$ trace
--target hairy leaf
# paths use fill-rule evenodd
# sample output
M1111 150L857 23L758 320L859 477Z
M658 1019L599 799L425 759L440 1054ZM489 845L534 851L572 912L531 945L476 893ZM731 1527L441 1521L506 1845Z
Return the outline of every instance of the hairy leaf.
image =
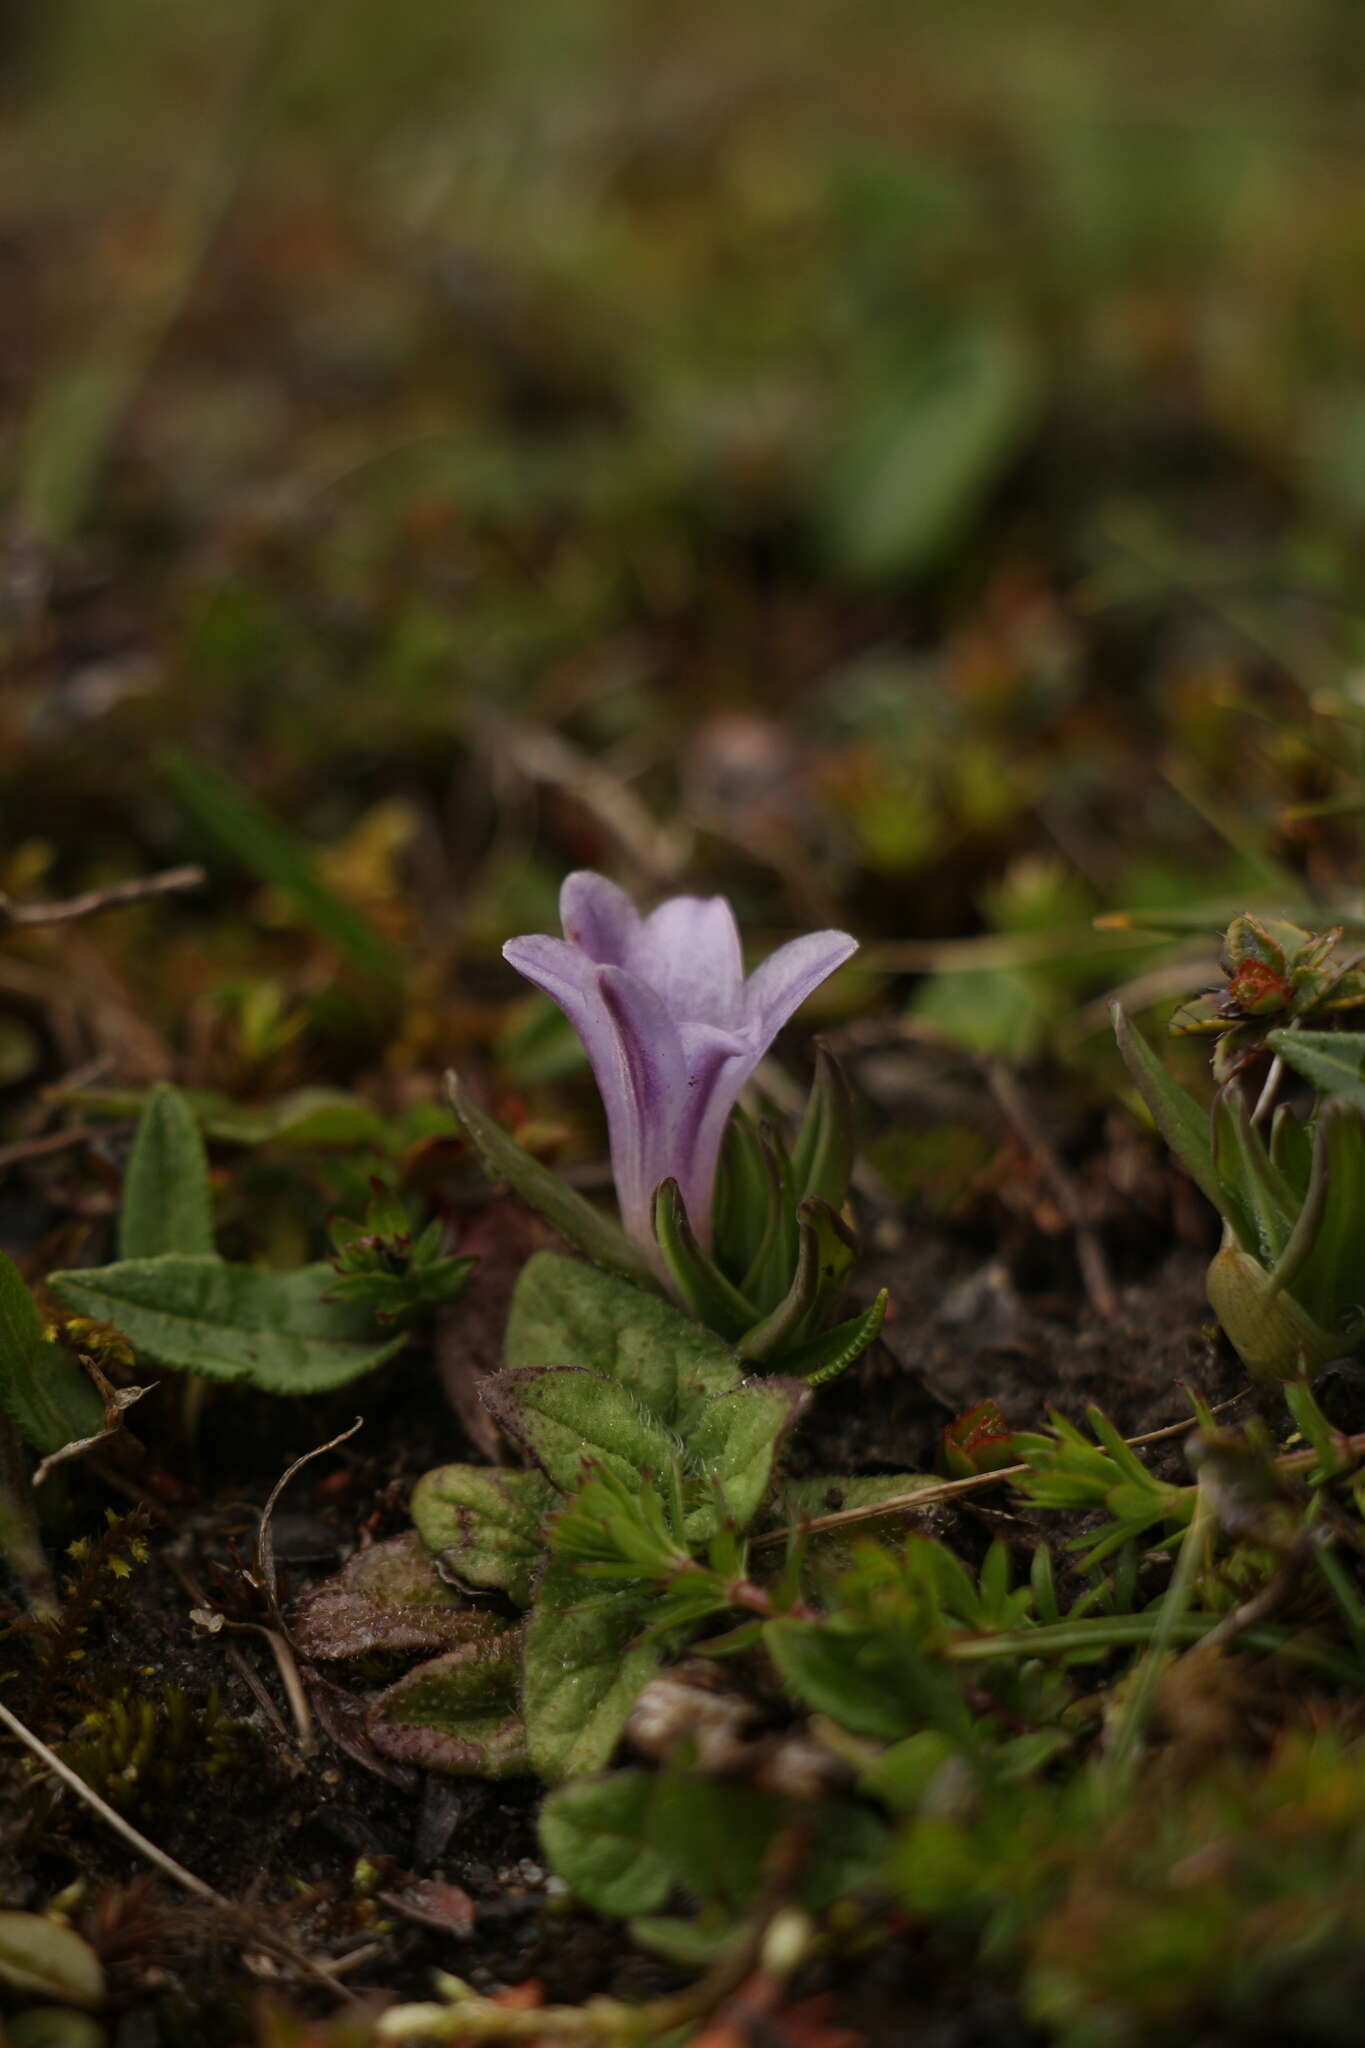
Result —
M380 1695L370 1706L366 1724L369 1737L382 1755L454 1774L496 1778L524 1773L528 1767L524 1730L517 1709L519 1631L509 1631L480 1637L417 1667Z
M334 1277L331 1267L317 1264L285 1274L210 1258L168 1254L50 1276L51 1291L76 1312L115 1324L139 1354L163 1366L219 1380L248 1382L268 1392L290 1395L319 1392L348 1383L394 1356L405 1340L400 1336L377 1345L367 1339L369 1316L323 1298Z
M808 1390L796 1381L772 1379L743 1386L712 1404L686 1442L686 1457L692 1471L715 1486L715 1495L687 1517L687 1535L695 1540L711 1535L723 1519L731 1519L741 1530L749 1525L769 1487L778 1446L810 1398Z
M661 1299L618 1278L558 1254L541 1251L527 1263L514 1295L506 1332L505 1359L509 1368L580 1366L619 1382L659 1423L684 1433L712 1400L740 1385L740 1371L725 1345Z
M530 1604L536 1571L545 1550L545 1517L559 1495L540 1472L452 1464L427 1472L415 1485L411 1503L411 1515L424 1543L456 1580L473 1587L504 1592L520 1605Z
M311 1589L298 1602L290 1627L296 1647L311 1661L337 1661L419 1651L431 1653L501 1633L506 1624L483 1609L470 1608L439 1576L416 1529L356 1552L339 1572Z
M533 1457L549 1479L562 1493L572 1492L582 1480L584 1461L600 1462L619 1477L633 1482L642 1471L661 1474L680 1448L675 1438L617 1382L582 1368L526 1368L497 1374L485 1384L481 1397L502 1428Z
M859 1315L838 1324L783 1355L781 1362L784 1373L800 1379L809 1387L819 1386L835 1378L860 1358L880 1333L889 1302L889 1290L882 1289L868 1308Z
M1266 1043L1323 1096L1339 1098L1365 1110L1365 1032L1319 1031L1282 1028L1269 1031Z
M547 1781L592 1773L604 1768L640 1691L659 1666L662 1654L656 1642L638 1640L648 1621L649 1588L630 1586L603 1592L563 1563L553 1561L545 1572L526 1632L522 1694L530 1760Z
M163 1082L150 1091L139 1120L124 1180L118 1230L118 1248L120 1260L151 1258L168 1252L208 1257L215 1249L207 1157L199 1127L183 1095Z

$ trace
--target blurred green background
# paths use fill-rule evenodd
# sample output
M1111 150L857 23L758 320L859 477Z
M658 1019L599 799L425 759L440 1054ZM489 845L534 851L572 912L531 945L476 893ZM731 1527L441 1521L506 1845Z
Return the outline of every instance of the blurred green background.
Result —
M1203 7L802 0L774 9L542 0L506 9L370 0L186 8L179 0L8 0L0 188L4 688L0 692L0 885L42 891L204 855L212 888L193 908L128 916L108 1000L155 1016L197 1073L241 1088L289 1077L291 1060L424 1071L482 1037L528 1082L571 1057L533 1006L506 1025L498 940L548 923L565 866L599 864L640 888L723 886L760 936L840 920L872 942L844 1004L885 1000L980 1048L1035 1054L1118 969L1085 935L1095 911L1139 904L1225 906L1354 888L1365 629L1365 44L1356 0L1216 0ZM381 983L401 960L402 1012L336 988ZM136 1074L164 1058L126 1025L114 1052ZM938 942L977 932L997 946L961 962Z

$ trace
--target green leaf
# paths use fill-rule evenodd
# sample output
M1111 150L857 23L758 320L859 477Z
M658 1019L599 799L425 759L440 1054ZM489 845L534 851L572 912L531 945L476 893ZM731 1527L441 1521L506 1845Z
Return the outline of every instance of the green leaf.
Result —
M562 1178L522 1149L495 1121L479 1110L453 1070L446 1075L448 1094L455 1116L477 1153L486 1175L494 1182L504 1182L598 1267L656 1292L659 1284L645 1252Z
M673 1884L669 1869L647 1838L647 1826L656 1783L654 1774L639 1769L570 1782L548 1795L539 1818L540 1838L549 1864L581 1900L598 1911L622 1917L653 1912L663 1904Z
M799 1233L796 1263L788 1292L767 1317L746 1332L737 1347L742 1358L759 1361L781 1356L786 1348L795 1348L837 1305L857 1255L856 1239L828 1203L812 1197L801 1203L795 1214Z
M529 1767L524 1729L516 1707L520 1657L519 1630L487 1634L418 1666L373 1700L366 1718L366 1731L377 1749L394 1759L454 1774L495 1778L526 1773Z
M79 2007L99 2007L104 1999L104 1983L101 1965L92 1948L70 1928L38 1914L16 1911L0 1911L0 1981L17 1991L58 2000Z
M206 1137L222 1143L252 1146L275 1144L300 1149L337 1145L373 1146L384 1151L400 1150L409 1140L406 1117L390 1124L363 1099L334 1088L308 1085L263 1103L240 1103L212 1090L181 1090L180 1097ZM143 1113L153 1091L90 1088L62 1090L59 1099L89 1115L123 1119ZM425 1104L426 1115L446 1121L446 1112Z
M320 1263L285 1274L204 1257L169 1254L51 1275L51 1290L69 1309L115 1325L139 1354L165 1367L219 1380L248 1382L270 1393L294 1395L324 1391L348 1383L394 1356L405 1341L400 1335L380 1344L366 1341L370 1317L323 1298L334 1277L331 1267Z
M1281 1104L1274 1112L1271 1123L1270 1155L1276 1167L1300 1202L1306 1194L1312 1172L1313 1154L1313 1132L1288 1104Z
M883 1288L873 1302L862 1314L837 1325L782 1355L781 1363L784 1373L800 1379L809 1387L819 1386L835 1378L861 1357L878 1335L883 1324L889 1302L889 1292Z
M699 1904L721 1904L732 1914L743 1914L756 1900L770 1842L783 1817L783 1803L766 1791L741 1783L722 1783L676 1767L660 1773L648 1819L649 1840L673 1877Z
M1318 1111L1313 1134L1314 1149L1321 1152L1326 1175L1325 1203L1310 1249L1289 1284L1291 1292L1313 1318L1327 1330L1341 1330L1349 1317L1358 1324L1365 1305L1365 1286L1361 1274L1361 1240L1365 1225L1365 1117L1345 1100L1338 1098L1327 1101Z
M13 1261L0 1252L0 1401L27 1441L45 1455L100 1433L105 1427L104 1405L80 1365L57 1345L46 1340L37 1308Z
M544 1574L527 1628L523 1669L522 1704L532 1765L548 1781L597 1772L606 1765L639 1693L658 1668L662 1653L657 1641L640 1640L648 1623L653 1587L629 1586L604 1592L560 1561L552 1561Z
M412 1518L425 1544L460 1583L482 1589L503 1591L520 1606L530 1604L536 1570L545 1551L545 1517L559 1495L539 1472L452 1464L429 1471L416 1483L411 1502Z
M686 1459L691 1470L711 1482L716 1495L687 1516L686 1533L692 1540L701 1540L714 1533L722 1520L731 1520L741 1531L749 1525L768 1490L778 1446L811 1396L800 1383L781 1378L745 1385L712 1404L686 1442Z
M1248 1246L1268 1268L1279 1258L1287 1243L1299 1205L1290 1186L1272 1162L1245 1099L1234 1084L1221 1090L1214 1104L1212 1123L1214 1166L1219 1179L1249 1221L1254 1234Z
M118 1230L119 1260L150 1258L166 1253L209 1256L215 1249L207 1157L199 1128L183 1095L165 1082L150 1091L136 1131L124 1180Z
M980 320L942 338L908 334L884 368L871 367L859 380L856 401L843 440L822 481L816 509L827 552L837 566L856 576L877 580L921 572L942 557L966 529L1032 424L1041 395L1033 356L1018 329L994 318Z
M1206 1284L1209 1302L1252 1379L1272 1387L1306 1369L1310 1378L1327 1362L1356 1347L1362 1333L1324 1331L1288 1292L1272 1290L1268 1274L1249 1253L1228 1240L1209 1266Z
M202 762L175 751L164 758L161 769L198 830L248 872L290 896L312 927L363 972L381 981L395 982L401 978L401 963L393 950L355 906L337 893L323 877L310 850L256 802Z
M818 1622L782 1618L764 1625L764 1642L783 1680L801 1703L859 1735L894 1743L914 1731L915 1715L910 1700L901 1697L892 1675L881 1663L869 1666L859 1662L859 1638Z
M728 1122L722 1146L712 1218L716 1257L728 1272L744 1276L754 1268L775 1225L772 1200L778 1189L765 1148L749 1115L737 1107Z
M678 1297L697 1321L728 1340L739 1338L757 1322L757 1311L703 1251L693 1231L676 1180L667 1179L656 1192L653 1215L655 1240Z
M820 1807L819 1854L811 1858L799 1882L799 1899L810 1911L821 1912L876 1880L884 1869L892 1839L891 1832L877 1815L847 1801L827 1800Z
M1190 1176L1220 1214L1229 1221L1247 1246L1255 1244L1255 1234L1244 1208L1220 1180L1213 1163L1209 1117L1186 1091L1177 1083L1120 1006L1115 1003L1112 1013L1118 1047L1135 1085L1162 1137Z
M505 1340L505 1362L510 1369L580 1365L621 1383L658 1422L684 1433L712 1400L740 1385L740 1370L726 1346L655 1294L647 1294L619 1278L557 1254L540 1251L524 1267L513 1297Z
M680 1447L676 1439L617 1382L581 1367L533 1367L501 1372L483 1384L482 1399L502 1429L534 1458L553 1485L566 1494L579 1486L585 1461L598 1462L632 1485L645 1470L657 1476L666 1471Z
M816 1045L816 1072L803 1121L792 1154L793 1185L798 1201L814 1196L840 1211L847 1195L855 1158L856 1143L854 1106L851 1088L840 1062L822 1045Z
M1342 1099L1365 1111L1365 1033L1338 1031L1310 1031L1282 1028L1269 1031L1266 1043L1322 1095Z

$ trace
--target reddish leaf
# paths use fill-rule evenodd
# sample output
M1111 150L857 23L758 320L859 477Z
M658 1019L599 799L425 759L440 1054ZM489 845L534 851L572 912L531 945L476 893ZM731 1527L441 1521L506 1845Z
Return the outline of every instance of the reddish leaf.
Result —
M941 1464L951 1477L964 1477L999 1470L1013 1462L1012 1434L996 1401L989 1397L963 1412L944 1430L941 1440Z

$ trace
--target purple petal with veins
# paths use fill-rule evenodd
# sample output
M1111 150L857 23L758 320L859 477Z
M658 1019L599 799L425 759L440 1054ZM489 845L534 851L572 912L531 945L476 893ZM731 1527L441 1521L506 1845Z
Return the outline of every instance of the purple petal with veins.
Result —
M738 929L726 899L676 896L641 920L625 893L601 876L582 870L567 877L560 896L565 938L534 936L509 941L503 950L508 962L560 1004L584 1043L606 1110L617 1194L625 1229L654 1254L653 1199L661 1182L676 1178L693 1228L703 1243L709 1243L714 1182L726 1124L742 1090L780 1029L810 993L857 949L849 935L831 930L798 938L778 950L745 982Z

